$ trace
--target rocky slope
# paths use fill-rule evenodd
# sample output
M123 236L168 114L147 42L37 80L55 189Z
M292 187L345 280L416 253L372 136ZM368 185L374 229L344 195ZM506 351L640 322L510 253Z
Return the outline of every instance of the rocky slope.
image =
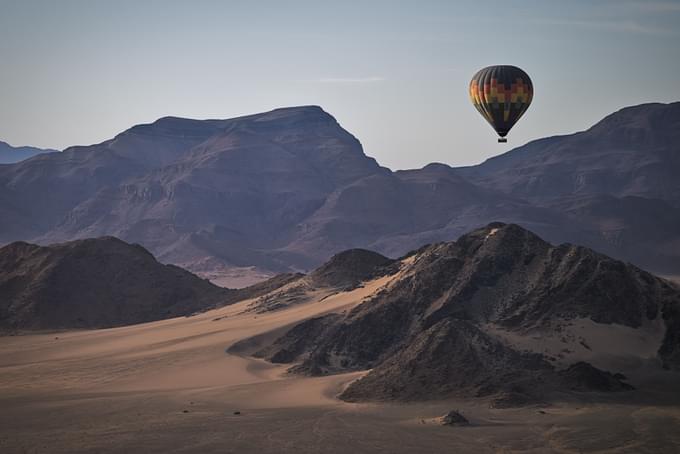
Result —
M520 226L494 223L465 235L454 242L436 244L422 248L400 262L399 270L391 284L346 314L329 314L302 322L256 354L275 362L294 364L293 372L316 375L371 369L367 375L351 384L342 395L345 400L428 399L453 395L496 396L498 405L544 400L556 391L623 391L631 388L618 373L604 368L647 360L652 368L680 369L677 328L680 288L637 268L576 245L553 246ZM643 347L651 351L637 353L624 339L644 339Z
M0 244L22 239L43 244L107 235L144 245L162 261L202 271L211 263L216 267L255 267L268 272L291 272L315 268L341 250L364 247L394 258L428 243L452 240L472 229L496 220L521 225L551 241L579 243L662 274L680 274L680 215L677 136L680 103L638 105L613 114L590 129L573 135L538 140L474 167L455 169L442 164L431 164L421 169L392 172L365 155L358 140L342 128L332 116L315 106L295 107L226 120L195 120L167 117L150 124L138 125L101 144L70 148L61 153L44 154L16 164L0 166L0 217Z
M22 330L76 328L93 328L126 325L190 314L270 292L289 281L291 276L282 276L249 288L234 290L220 288L176 266L159 264L149 252L139 245L131 245L111 236L94 239L81 240L44 247L22 242L15 242L0 249L0 331L7 332Z

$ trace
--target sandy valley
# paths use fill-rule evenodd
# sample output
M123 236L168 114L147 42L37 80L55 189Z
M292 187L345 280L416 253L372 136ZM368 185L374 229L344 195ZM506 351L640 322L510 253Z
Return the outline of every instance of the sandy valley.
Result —
M251 300L192 316L112 329L64 332L3 337L0 344L0 450L4 453L25 452L270 452L479 452L664 452L680 447L680 396L669 392L666 406L646 403L660 400L646 392L627 397L624 404L613 396L592 395L592 403L561 403L517 409L493 409L483 400L453 400L408 404L351 404L335 398L341 388L364 372L318 377L304 377L286 374L287 366L226 352L233 343L256 336L273 338L298 321L330 312L347 311L387 285L396 277L387 275L348 292L315 294L312 301L261 314L249 310ZM455 407L471 421L470 427L443 427L434 419Z

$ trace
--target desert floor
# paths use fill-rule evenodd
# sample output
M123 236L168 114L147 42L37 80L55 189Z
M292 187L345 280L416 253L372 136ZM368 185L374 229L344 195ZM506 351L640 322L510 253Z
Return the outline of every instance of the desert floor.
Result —
M493 409L483 400L465 400L412 404L350 404L334 399L341 387L361 374L309 378L287 375L285 367L225 352L235 342L258 335L272 338L297 321L330 311L348 310L389 281L384 277L352 292L332 295L282 310L261 314L246 310L252 300L194 316L113 329L36 334L0 338L0 453L31 452L94 452L347 453L376 452L398 453L587 452L619 453L680 452L680 395L636 392L625 397L589 395L587 403L564 402L543 408ZM458 409L472 422L470 427L443 427L434 419L452 409Z

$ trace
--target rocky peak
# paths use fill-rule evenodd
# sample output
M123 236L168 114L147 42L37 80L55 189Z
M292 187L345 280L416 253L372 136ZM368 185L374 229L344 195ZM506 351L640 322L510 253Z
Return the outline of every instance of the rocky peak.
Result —
M351 249L335 255L327 262L310 274L310 277L316 285L322 286L341 287L346 288L355 286L362 281L368 280L378 275L387 271L387 267L395 261L377 253L362 249Z
M617 139L617 143L627 147L636 146L653 145L659 142L669 144L671 140L677 140L680 136L680 101L668 104L658 103L651 103L627 107L609 115L589 129L585 134L604 137L612 140Z

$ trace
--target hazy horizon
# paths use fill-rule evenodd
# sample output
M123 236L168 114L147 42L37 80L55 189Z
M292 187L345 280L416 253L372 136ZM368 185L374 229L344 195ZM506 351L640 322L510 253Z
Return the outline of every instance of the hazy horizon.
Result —
M680 1L539 2L535 1L491 2L483 6L470 2L346 2L341 5L306 1L279 2L121 2L114 5L103 1L15 2L0 0L0 57L4 63L0 79L0 140L13 144L62 149L68 146L101 142L134 125L167 116L195 118L229 118L287 106L320 105L361 141L366 153L391 169L418 168L435 161L457 166L474 164L537 138L583 130L619 108L647 102L672 102L680 100L677 78L680 68L680 54L675 44L680 34ZM471 75L485 65L510 63L522 67L533 79L536 94L531 108L510 134L508 144L497 145L494 133L469 102L467 88Z

